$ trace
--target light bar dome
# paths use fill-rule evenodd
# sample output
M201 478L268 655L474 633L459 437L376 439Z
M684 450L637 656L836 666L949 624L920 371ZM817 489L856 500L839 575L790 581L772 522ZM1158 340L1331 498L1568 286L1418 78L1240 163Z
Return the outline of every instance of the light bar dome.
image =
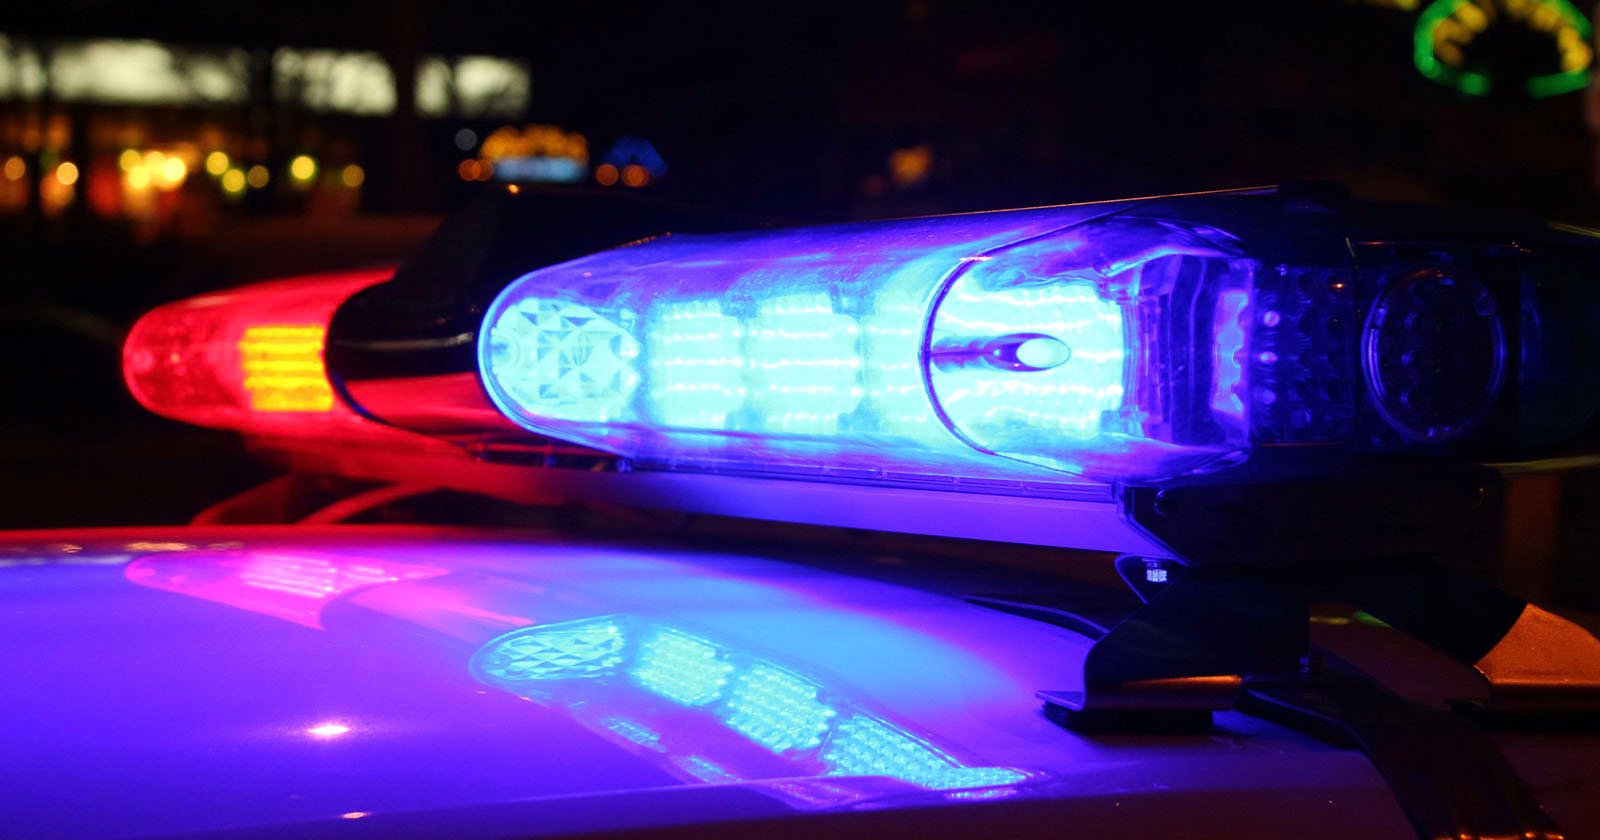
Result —
M1209 225L1129 213L1136 201L742 234L664 237L534 271L511 283L487 310L479 345L479 364L490 396L509 417L532 431L636 459L640 464L694 469L876 476L1025 477L1069 473L1101 478L1170 476L1241 459L1249 449L1250 382L1243 360L1259 313L1250 300L1260 266L1233 236Z

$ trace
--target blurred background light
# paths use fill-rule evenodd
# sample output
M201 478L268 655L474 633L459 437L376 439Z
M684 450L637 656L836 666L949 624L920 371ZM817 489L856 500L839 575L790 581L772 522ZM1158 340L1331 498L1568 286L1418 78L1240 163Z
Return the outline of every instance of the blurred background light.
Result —
M220 184L225 193L236 196L244 193L247 187L246 174L238 168L230 168L221 176Z
M162 164L160 172L160 185L165 189L175 189L183 183L187 176L188 168L184 160L178 157L167 157Z
M210 153L206 156L205 163L206 171L213 176L220 177L230 169L230 158L225 152L218 150Z
M308 155L302 154L294 157L289 163L289 172L292 179L301 184L307 184L315 179L318 167L315 159Z
M149 40L94 39L57 41L46 52L0 34L0 98L35 98L47 93L59 101L157 105L180 104L244 104L248 93L248 54L242 48L182 49Z

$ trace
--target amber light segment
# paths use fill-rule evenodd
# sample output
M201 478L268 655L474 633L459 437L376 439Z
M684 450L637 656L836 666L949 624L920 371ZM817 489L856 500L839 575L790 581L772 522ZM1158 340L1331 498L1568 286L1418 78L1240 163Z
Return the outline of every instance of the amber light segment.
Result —
M318 325L271 324L246 327L238 343L239 359L243 388L249 396L250 409L262 412L329 412L334 405L334 396L327 380L323 359L325 328Z
M392 272L386 268L288 278L225 290L170 303L148 312L134 324L124 345L123 371L130 393L146 408L165 417L193 424L279 437L322 437L355 433L369 438L377 427L345 407L333 390L324 361L327 327L338 307L357 292L387 279Z

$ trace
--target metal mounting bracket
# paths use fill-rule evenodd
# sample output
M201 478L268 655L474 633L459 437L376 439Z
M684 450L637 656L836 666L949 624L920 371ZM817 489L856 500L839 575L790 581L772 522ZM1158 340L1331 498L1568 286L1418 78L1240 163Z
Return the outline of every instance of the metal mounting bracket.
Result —
M1229 707L1229 689L1251 675L1295 673L1309 652L1308 618L1311 605L1327 600L1352 604L1463 664L1477 667L1491 685L1491 699L1481 710L1505 714L1521 710L1600 711L1600 640L1570 622L1502 591L1471 573L1485 568L1497 542L1499 485L1493 473L1476 468L1440 467L1403 474L1358 475L1340 480L1123 488L1123 509L1130 522L1170 549L1176 560L1129 555L1118 559L1118 571L1143 603L1104 627L1084 661L1081 688L1040 694L1066 724L1102 725L1093 713L1155 715L1164 710L1193 721L1197 712Z

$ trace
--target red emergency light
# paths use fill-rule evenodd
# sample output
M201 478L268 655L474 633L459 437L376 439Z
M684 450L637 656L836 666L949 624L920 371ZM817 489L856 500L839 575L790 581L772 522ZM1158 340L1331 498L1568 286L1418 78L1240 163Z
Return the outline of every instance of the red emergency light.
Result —
M123 348L123 373L132 395L151 412L192 424L269 435L283 434L337 436L349 429L376 426L347 407L335 395L324 366L323 353L327 327L337 307L358 291L389 279L393 270L387 268L307 276L267 282L179 301L155 309L137 320Z

